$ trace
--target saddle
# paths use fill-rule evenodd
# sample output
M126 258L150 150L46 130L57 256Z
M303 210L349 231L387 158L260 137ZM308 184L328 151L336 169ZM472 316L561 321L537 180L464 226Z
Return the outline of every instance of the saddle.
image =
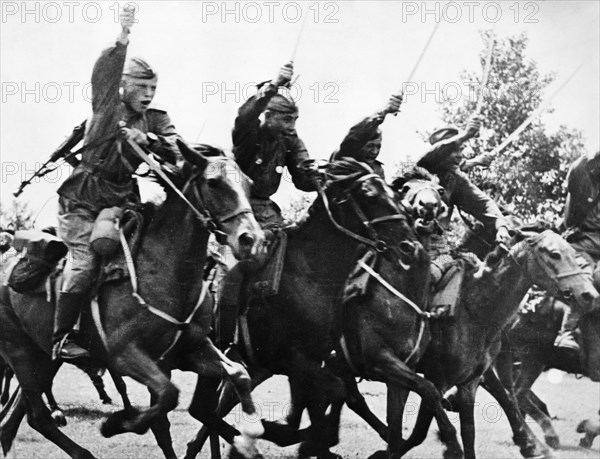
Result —
M438 282L433 286L431 300L428 311L433 319L447 318L451 318L455 316L457 306L460 302L462 298L463 285L467 272L473 271L478 268L479 261L475 255L469 252L459 252L452 254L451 261L443 263L442 270L442 276Z
M240 262L240 267L245 274L248 291L248 298L259 297L269 297L277 294L279 289L287 245L287 233L284 228L266 232L268 244L266 254L264 258L255 263Z

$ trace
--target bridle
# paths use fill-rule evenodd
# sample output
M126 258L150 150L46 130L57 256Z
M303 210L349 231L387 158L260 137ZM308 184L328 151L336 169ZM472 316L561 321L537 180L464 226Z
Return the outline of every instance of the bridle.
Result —
M373 248L379 253L383 253L387 252L389 248L387 243L381 239L375 227L376 224L399 220L407 221L407 217L400 213L375 218L369 220L354 198L351 193L354 189L361 185L368 180L375 179L383 182L382 178L378 175L374 173L369 173L360 177L349 187L344 192L346 195L345 199L336 201L340 203L348 201L356 214L365 228L369 237L362 236L346 228L335 220L331 211L328 198L325 192L325 188L318 182L317 190L322 200L328 216L334 227L346 235L360 242Z
M551 270L545 262L541 261L537 261L537 263L550 279L552 279L556 285L558 293L562 293L568 289L561 289L561 280L580 275L587 275L588 273L584 270L578 267L577 269L563 273L557 274ZM532 284L534 283L526 267L521 264L515 255L519 248L519 244L516 244L511 250L504 244L499 244L500 249L505 252L510 260L521 269L531 282ZM553 232L549 230L546 230L535 236L527 237L521 242L525 243L530 247L534 249L549 233ZM528 250L528 257L532 255Z
M213 216L207 208L206 201L199 190L200 186L194 186L192 187L195 200L201 204L200 210L190 202L185 196L192 185L204 178L201 170L196 169L187 181L179 194L200 222L202 226L215 236L220 243L228 237L223 230L223 225L227 222L234 219L240 215L253 213L250 207L240 206L232 211L219 216ZM223 157L224 160L231 161L229 158Z

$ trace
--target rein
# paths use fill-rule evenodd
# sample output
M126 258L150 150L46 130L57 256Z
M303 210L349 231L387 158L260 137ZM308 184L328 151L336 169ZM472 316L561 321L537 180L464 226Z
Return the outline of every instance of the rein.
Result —
M138 292L138 285L134 262L132 255L122 229L119 229L119 235L131 281L132 287L132 296L137 300L138 304L149 312L166 321L177 326L177 331L175 337L168 348L160 355L159 360L163 360L166 355L169 353L179 340L185 328L189 325L200 308L206 296L208 289L208 283L203 281L201 291L199 297L193 310L184 321L180 321L172 316L149 304L144 300ZM107 345L107 338L100 319L99 306L97 302L92 302L92 315L106 349Z
M156 316L178 327L175 337L168 348L159 357L160 361L170 352L179 340L185 328L189 325L200 308L206 296L208 288L208 283L203 281L201 292L194 308L185 320L181 321L153 306L147 303L138 292L138 282L133 257L122 228L119 228L119 236L132 286L132 295L141 307ZM202 211L198 210L185 196L188 189L201 175L200 171L196 171L190 178L182 190L178 189L157 165L159 174L166 182L188 206L206 230L220 238L226 235L217 226L244 213L252 213L251 209L243 207L235 210L216 220L211 217L198 189L194 187L195 198L202 204ZM101 322L97 303L92 304L92 314L102 340L106 348L107 340Z
M430 313L422 310L419 306L403 294L390 284L385 279L362 260L358 260L358 265L390 292L395 296L403 301L411 307L417 314L421 320L420 321L419 332L416 343L408 357L403 361L407 365L411 358L416 354L420 347L424 333L425 321L431 317ZM348 358L347 350L344 348L344 353L346 354L346 358Z
M558 281L562 279L579 275L585 275L588 273L580 268L568 272L556 274L547 269L545 263L539 263L549 277L554 280L560 291L560 286ZM527 271L525 267L521 265L512 251L516 251L517 246L514 246L512 250L508 248L505 244L499 244L499 247L505 252L510 260L523 271L533 285L533 280ZM529 247L535 247L543 238L546 231L545 231L532 238L526 238L523 242L527 243Z
M362 236L349 230L335 221L329 206L329 201L323 187L319 185L317 190L322 200L328 216L334 227L346 235L362 243L374 248L377 252L382 253L386 252L388 248L387 243L379 238L377 233L373 226L375 224L395 220L407 220L402 214L397 214L379 217L372 220L368 219L351 195L348 197L353 209L365 227L371 239ZM370 173L359 178L354 185L355 186L369 179L374 178L380 179L379 175L374 173Z

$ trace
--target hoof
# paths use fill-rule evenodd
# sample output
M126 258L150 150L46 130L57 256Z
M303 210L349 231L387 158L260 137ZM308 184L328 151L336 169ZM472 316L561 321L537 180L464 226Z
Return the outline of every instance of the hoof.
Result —
M560 448L560 441L558 436L545 436L545 441L547 445L554 449L556 449Z
M383 450L379 450L367 458L370 459L388 459L389 457L387 451Z
M102 403L106 405L111 405L113 404L113 400L109 397L106 397L102 398Z
M590 449L591 448L593 443L593 439L589 439L588 437L584 437L580 439L579 446L582 448Z
M234 439L229 453L227 457L230 459L264 459L264 457L257 448L255 439L247 437L248 436L238 435Z
M102 435L107 438L126 432L123 426L126 419L125 411L118 411L118 412L111 414L108 418L102 425L100 430Z
M458 445L455 447L450 447L445 450L443 454L443 458L446 459L463 459L464 455L462 449Z
M51 416L54 422L57 427L63 427L67 425L67 421L65 416L63 412L60 410L54 410L51 414Z
M131 420L138 414L137 410L128 414L125 410L121 410L110 415L106 421L101 425L101 433L104 437L109 438L116 435L129 432L139 434L144 434L149 430L150 426L148 423L135 423Z

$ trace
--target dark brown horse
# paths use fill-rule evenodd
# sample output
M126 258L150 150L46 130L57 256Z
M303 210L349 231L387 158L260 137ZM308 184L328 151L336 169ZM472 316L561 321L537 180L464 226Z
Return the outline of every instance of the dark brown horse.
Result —
M344 160L330 165L326 171L326 186L311 207L305 220L289 233L283 272L278 295L266 298L256 297L251 300L246 314L247 332L242 325L243 346L253 379L257 384L274 374L287 374L292 383L309 384L311 388L304 400L310 416L312 433L309 451L301 449L301 457L315 455L320 458L334 457L328 450L337 437L337 432L331 432L330 426L337 426L336 422L325 422L325 408L331 403L339 403L344 401L343 383L322 362L329 361L340 340L345 311L342 307L344 285L357 260L358 249L364 245L380 253L379 257L386 259L391 270L422 265L424 252L404 212L397 204L396 197L382 179L360 163ZM207 431L205 427L188 446L187 458L195 457L206 439ZM276 427L263 422L272 439L283 445L296 441L298 437L283 439L270 429ZM452 450L460 450L454 429L449 424L449 432L445 439ZM226 397L218 408L219 415L225 415L232 407L234 402ZM420 285L427 280L420 280L414 285ZM403 353L411 345L397 351Z
M600 358L600 311L594 310L584 315L580 323L582 329L583 347L586 361L575 358L568 351L554 346L554 342L561 325L564 312L563 303L554 303L550 297L550 301L541 311L520 314L517 320L507 331L506 339L503 341L502 352L499 357L507 361L505 365L498 365L501 379L511 380L512 361L520 361L519 370L514 382L514 388L521 411L531 416L542 428L547 445L557 449L560 443L558 435L554 429L546 405L532 392L531 387L543 371L554 368L571 373L584 375L596 382L600 381L600 374L589 369L597 369Z
M186 201L174 192L168 192L166 200L155 212L145 231L135 258L137 274L137 296L129 280L104 284L98 291L102 333L98 333L88 310L82 316L81 327L93 354L111 370L130 377L147 386L155 402L150 408L134 412L119 412L111 415L103 427L103 433L107 436L123 432L144 433L156 419L162 418L177 405L178 391L161 368L177 367L219 379L225 372L239 393L244 411L252 415L255 411L250 395L250 379L242 366L228 359L218 351L207 337L210 326L210 311L198 310L203 289L202 277L205 261L209 231L220 231L239 258L246 258L254 254L264 237L252 214L247 197L248 181L233 160L225 157L206 157L179 144L187 162L183 170L182 191ZM0 353L14 370L22 391L24 408L31 426L74 458L93 458L92 454L71 440L55 426L41 396L51 385L56 369L50 358L50 339L53 321L53 306L46 303L44 295L24 294L4 290L0 296L0 322L3 326L0 342ZM260 433L253 425L247 428L253 436Z
M401 394L413 390L437 409L436 414L444 443L449 432L456 434L443 409L441 396L432 383L416 374L414 367L423 354L430 340L428 315L425 311L427 307L429 288L429 258L424 250L419 252L417 259L413 265L399 270L396 265L370 251L360 260L347 282L343 319L343 336L335 358L327 362L330 369L345 381L346 393L345 403L370 424L388 444L388 451L379 453L373 456L395 457L402 440L402 415L404 398ZM444 210L439 185L432 181L430 174L414 171L395 180L392 185L399 193L398 200L411 218L422 243L427 246L429 234L439 229L436 219ZM373 415L358 390L355 376L385 382L388 389L388 415L389 428ZM292 408L287 418L288 424L298 427L304 406L304 394L313 390L309 381L291 386ZM463 453L459 449L446 451L444 456L459 456ZM335 413L341 406L332 406L331 412Z
M575 251L558 235L550 231L539 233L518 233L519 241L508 251L499 248L487 257L491 270L479 277L470 272L463 286L463 293L453 321L431 324L432 340L427 352L416 367L444 393L454 385L459 389L456 396L461 422L461 434L466 457L475 458L474 439L475 434L473 411L476 390L481 378L499 352L501 331L517 312L520 303L527 291L534 283L551 292L569 292L579 304L589 306L597 296L588 276L580 270L575 259ZM415 429L403 446L405 452L424 441L433 414L432 408L423 403L419 412ZM522 454L527 457L537 456L536 446L542 448L530 431L515 437L515 441L521 448ZM510 420L524 427L524 423L517 420ZM516 415L514 409L508 416Z

